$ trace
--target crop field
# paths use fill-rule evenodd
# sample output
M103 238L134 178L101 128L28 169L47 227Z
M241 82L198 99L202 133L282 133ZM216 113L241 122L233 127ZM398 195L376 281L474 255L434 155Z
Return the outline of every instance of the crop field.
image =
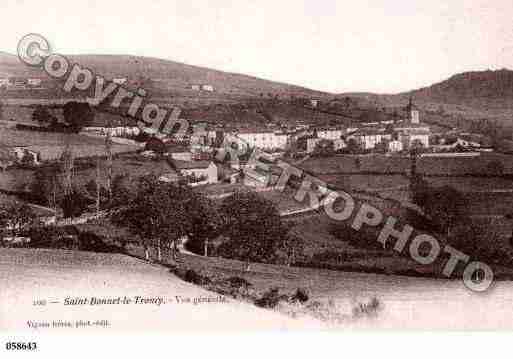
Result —
M409 172L411 164L409 157L377 155L339 155L337 156L318 158L312 158L302 163L301 168L316 175L368 173L397 174L404 174ZM454 176L473 175L490 175L490 171L487 167L493 162L498 162L502 164L505 174L513 174L513 155L509 155L498 153L483 153L478 157L464 157L452 158L428 157L418 158L417 167L418 172L428 175Z
M433 187L451 186L462 192L480 192L509 191L513 192L513 180L497 177L484 178L468 177L425 177L424 179Z
M407 177L402 175L384 175L348 174L342 174L338 175L321 175L317 177L327 183L334 185L337 188L344 190L345 189L352 191L377 191L388 188L394 188L408 185L409 181Z
M0 128L0 145L11 147L25 147L36 152L40 152L43 160L53 160L60 157L67 143L71 147L75 157L84 157L105 155L105 144L104 139L76 134L58 133L31 131L23 131L12 129ZM112 151L114 154L135 151L140 147L134 145L112 144Z

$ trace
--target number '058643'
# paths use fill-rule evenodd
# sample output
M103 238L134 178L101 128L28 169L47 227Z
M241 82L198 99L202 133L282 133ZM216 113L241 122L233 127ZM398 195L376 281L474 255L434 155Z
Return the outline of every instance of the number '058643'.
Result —
M18 351L32 351L37 349L37 343L35 342L29 342L25 343L19 342L7 342L5 346L6 350Z

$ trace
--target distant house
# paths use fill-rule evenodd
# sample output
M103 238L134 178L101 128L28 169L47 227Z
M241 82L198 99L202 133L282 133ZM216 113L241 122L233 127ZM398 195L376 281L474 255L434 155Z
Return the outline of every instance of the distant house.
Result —
M0 78L0 87L4 86L8 86L9 84L9 79L7 78Z
M429 136L430 138L430 131L421 130L411 131L404 133L399 134L399 139L403 144L404 148L409 148L415 143L421 143L423 148L430 148Z
M311 99L310 101L310 105L315 108L319 106L318 105L319 101L316 99Z
M41 86L42 82L42 80L38 78L30 78L26 80L28 81L27 82L28 86L34 87L38 87Z
M138 127L134 126L126 126L112 127L88 126L90 127L85 127L81 130L86 134L90 134L100 136L107 136L108 133L112 137L131 137L139 135L141 131Z
M214 88L213 86L208 84L205 84L201 86L201 88L203 91L214 92Z
M200 180L196 183L207 184L212 184L218 182L218 169L214 162L210 161L187 161L173 160L172 165L178 172L181 176L188 177L192 177Z
M25 88L27 85L27 80L26 78L16 77L10 77L8 80L8 85L9 85L16 88Z
M289 139L289 135L285 133L272 131L273 130L245 129L241 129L234 133L229 136L229 141L237 143L242 146L248 146L251 148L268 149L266 150L277 149L286 149Z
M318 138L308 138L307 141L307 153L313 153L318 143L322 141L324 139Z
M13 152L16 157L17 161L17 162L22 163L34 165L39 165L41 162L41 157L40 153L30 149L23 147L13 147Z
M180 178L180 176L175 172L168 172L164 174L163 174L159 177L159 181L166 183L174 183L179 182Z
M165 153L169 156L174 160L186 161L190 161L193 159L193 155L191 151L186 146L175 144L165 144L166 148Z
M328 141L332 143L334 151L338 151L347 147L347 146L346 142L342 139L340 138L336 139L314 138L307 138L307 153L312 153L314 152L317 145L323 141Z
M364 128L366 129L361 129L350 135L347 139L353 138L359 143L362 148L366 150L373 149L377 146L376 145L386 140L391 142L392 138L392 134L386 133L382 130L378 129L368 129Z
M317 137L323 139L332 140L336 140L341 138L343 134L344 131L341 129L318 129L317 132Z
M394 153L403 151L403 144L401 141L397 140L393 140L388 143L388 151Z
M115 78L111 81L116 84L121 85L125 84L127 82L127 78Z
M220 179L225 182L228 182L232 184L237 183L240 177L240 171L232 168L228 166L224 166L220 165L218 168L219 174Z
M347 147L347 146L346 142L342 139L335 139L337 140L333 140L334 150L337 151L338 151Z
M191 89L195 91L199 91L201 90L201 86L199 85L191 85Z

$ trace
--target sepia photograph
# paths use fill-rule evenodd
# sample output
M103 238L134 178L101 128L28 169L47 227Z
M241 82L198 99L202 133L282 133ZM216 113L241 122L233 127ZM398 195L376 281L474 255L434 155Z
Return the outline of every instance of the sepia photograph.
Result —
M284 332L509 331L513 329L513 136L513 3L509 0L486 1L306 0L260 1L58 1L4 0L0 6L3 29L0 39L0 334L24 333L31 336L166 334ZM0 343L5 353L39 351L40 342L11 336Z

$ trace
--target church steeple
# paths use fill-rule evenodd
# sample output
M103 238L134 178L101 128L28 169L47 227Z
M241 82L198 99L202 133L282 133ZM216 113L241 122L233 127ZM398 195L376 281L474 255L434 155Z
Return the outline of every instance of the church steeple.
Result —
M410 117L411 112L413 109L413 100L411 95L409 98L409 102L406 108L408 114Z
M419 113L419 112L415 107L413 103L413 99L412 96L410 96L409 101L407 108L407 113L410 123L414 124L418 124L420 122Z

